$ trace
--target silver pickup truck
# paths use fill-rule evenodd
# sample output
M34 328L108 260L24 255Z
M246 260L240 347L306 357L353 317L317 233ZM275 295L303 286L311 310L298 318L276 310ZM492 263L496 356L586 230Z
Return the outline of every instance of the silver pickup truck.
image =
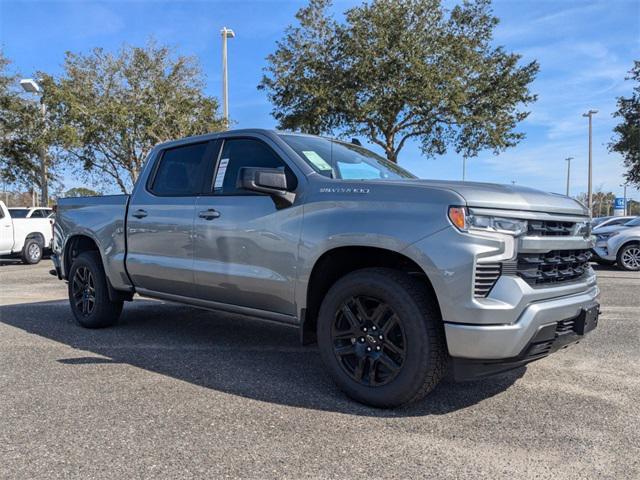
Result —
M63 199L59 202L54 241L54 274L67 281L71 309L79 325L91 328L115 325L125 302L137 295L263 318L297 327L303 344L317 342L323 361L338 386L353 398L373 406L392 407L422 398L448 373L459 379L474 379L522 366L579 340L597 324L599 310L596 277L588 262L592 243L588 213L582 205L567 197L511 185L422 180L358 145L315 136L263 130L239 130L163 143L152 150L131 195Z

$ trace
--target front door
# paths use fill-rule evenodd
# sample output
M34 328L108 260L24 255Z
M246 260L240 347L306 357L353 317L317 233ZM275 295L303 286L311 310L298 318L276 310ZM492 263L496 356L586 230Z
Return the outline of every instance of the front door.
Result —
M295 175L282 159L266 144L255 138L234 138L224 140L209 194L198 197L196 206L195 229L195 282L198 287L199 297L207 300L295 316L294 295L297 255L303 209L295 205L279 210L270 196L243 190L238 183L239 170L243 167L286 168L289 189L294 189L297 182Z
M10 253L14 243L13 234L12 221L8 214L7 216L4 210L0 207L0 254Z
M138 289L190 297L194 296L193 256L194 252L193 234L196 198L201 192L207 168L213 161L213 142L203 142L171 148L161 152L157 156L149 177L140 181L131 200L127 216L127 269L133 282Z

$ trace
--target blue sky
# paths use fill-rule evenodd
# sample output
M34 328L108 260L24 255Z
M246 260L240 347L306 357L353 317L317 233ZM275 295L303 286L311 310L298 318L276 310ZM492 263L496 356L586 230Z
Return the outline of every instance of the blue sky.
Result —
M571 191L574 195L587 189L587 120L580 115L590 108L600 111L594 118L594 188L621 193L622 169L620 156L606 152L616 121L611 117L617 96L630 94L631 86L624 78L634 59L640 59L640 0L586 1L502 0L494 2L494 11L501 21L496 31L495 43L523 55L523 62L535 59L541 64L540 72L531 89L540 97L530 108L532 114L518 126L527 136L519 145L497 156L485 151L468 162L467 179L505 183L514 182L550 191L565 192L566 156L576 157L572 164ZM26 76L39 69L55 74L60 72L65 51L87 51L95 46L115 50L124 43L141 46L151 35L160 42L172 45L180 53L198 57L206 74L207 93L220 96L220 27L227 26L234 29L237 37L229 42L230 113L237 127L275 127L266 93L256 90L265 60L304 1L158 1L152 0L95 2L89 1L0 1L0 42L5 53L14 63L13 67ZM460 179L462 160L454 154L428 159L422 157L416 145L408 145L401 154L400 164L424 178ZM337 14L358 3L354 1L335 1L334 8ZM78 184L68 175L64 185L69 188ZM628 195L640 200L640 191L630 190Z

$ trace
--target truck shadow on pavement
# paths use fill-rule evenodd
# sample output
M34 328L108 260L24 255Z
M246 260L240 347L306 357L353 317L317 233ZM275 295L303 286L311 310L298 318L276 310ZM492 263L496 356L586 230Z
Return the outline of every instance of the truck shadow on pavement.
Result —
M126 364L218 391L261 401L304 408L339 412L356 415L383 417L438 415L466 408L506 390L524 373L524 368L485 380L458 384L445 380L423 401L396 410L383 410L367 407L350 400L337 389L325 372L315 346L302 347L299 342L297 329L263 322L241 316L213 312L161 302L140 300L126 304L119 324L115 327L98 330L84 329L74 324L67 300L0 306L0 322L78 350L76 355L66 354L54 360L64 368L91 368L95 364Z

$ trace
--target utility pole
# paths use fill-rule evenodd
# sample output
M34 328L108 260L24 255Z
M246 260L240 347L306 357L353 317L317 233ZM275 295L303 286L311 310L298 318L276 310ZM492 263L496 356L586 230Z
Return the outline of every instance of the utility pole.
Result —
M589 142L588 165L588 205L590 216L592 216L592 158L592 116L599 112L596 110L591 110L591 108L588 112L583 114L583 117L589 117Z
M228 81L227 58L227 38L234 38L235 34L233 30L223 27L220 32L222 36L222 80L223 84L222 88L223 108L223 115L225 124L225 128L229 128L228 94Z
M626 216L627 214L627 182L623 183L625 184L622 184L624 190L623 191L624 207L624 211L623 216Z
M462 177L462 181L465 181L466 173L466 156L463 156L463 160Z
M41 145L39 153L40 161L40 177L41 197L38 203L34 188L34 193L32 201L34 203L34 207L40 203L47 208L49 199L48 190L48 154L46 145ZM42 118L44 131L46 132L47 125L46 118L47 111L43 96L43 88L33 79L20 79L20 84L25 92L40 96L40 111Z
M567 170L566 189L566 196L570 196L570 170L571 160L575 157L569 157L564 160L567 162Z

